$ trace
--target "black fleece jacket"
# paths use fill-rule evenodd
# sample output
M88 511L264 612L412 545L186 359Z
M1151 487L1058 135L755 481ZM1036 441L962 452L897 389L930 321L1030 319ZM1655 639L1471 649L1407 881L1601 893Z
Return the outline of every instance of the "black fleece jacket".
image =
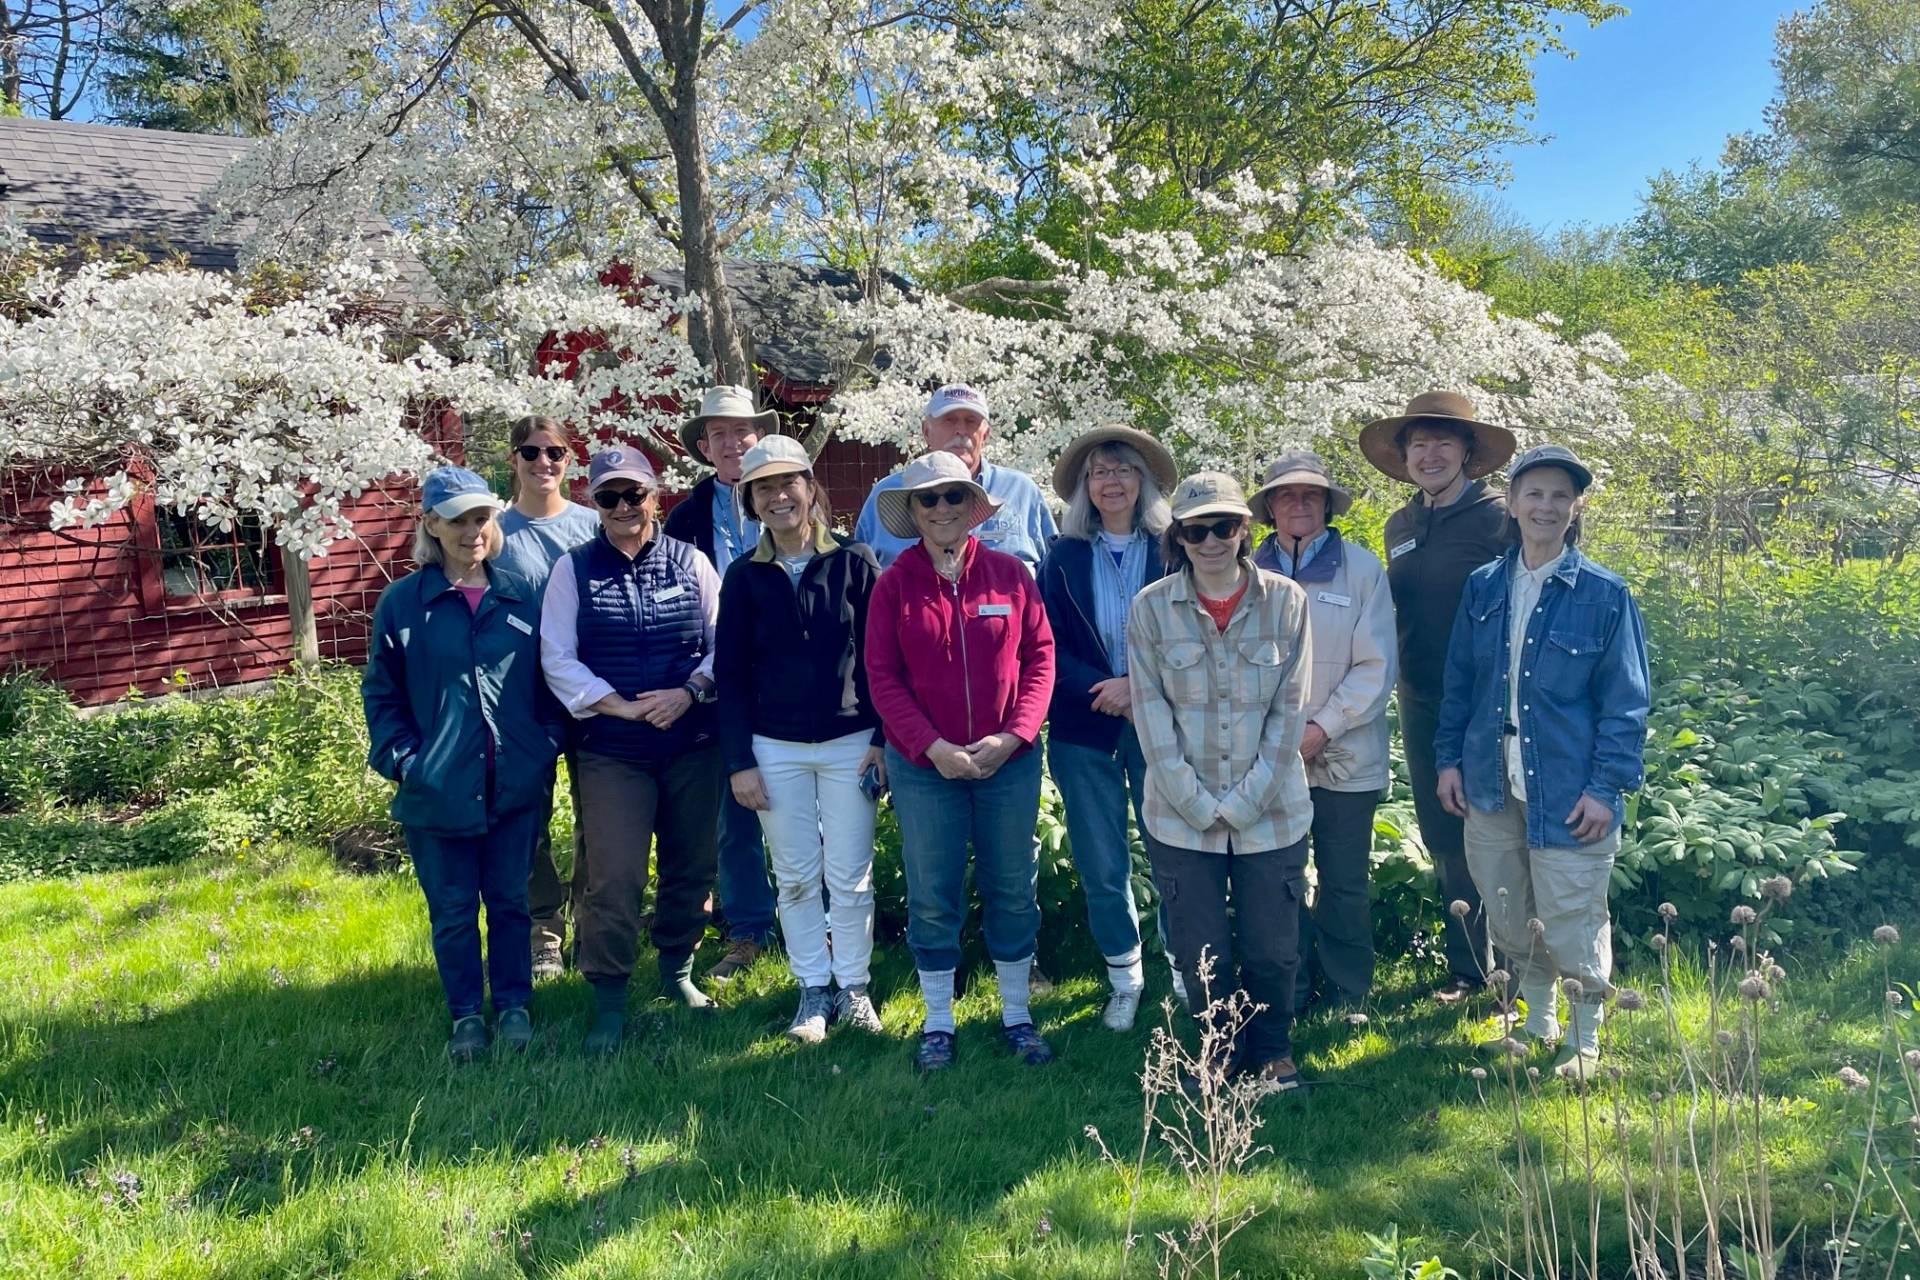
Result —
M1489 490L1483 481L1473 481L1453 503L1434 509L1422 492L1388 518L1384 536L1389 584L1395 608L1400 660L1399 687L1403 696L1436 706L1442 701L1445 664L1451 631L1465 582L1474 570L1501 555L1510 544L1509 521L1503 495Z

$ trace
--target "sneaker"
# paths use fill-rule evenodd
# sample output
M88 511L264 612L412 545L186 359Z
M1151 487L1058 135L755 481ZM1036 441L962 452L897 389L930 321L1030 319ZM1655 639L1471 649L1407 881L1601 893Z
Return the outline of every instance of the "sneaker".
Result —
M1600 1056L1598 1050L1582 1049L1570 1042L1562 1046L1553 1063L1551 1070L1556 1077L1569 1082L1583 1085L1593 1080L1600 1072Z
M709 982L724 984L751 967L761 955L763 947L751 938L737 938L730 940L729 949L720 961L706 973Z
M1003 1026L1002 1033L1009 1051L1027 1066L1041 1066L1051 1062L1054 1057L1053 1051L1030 1021L1010 1026Z
M1257 1086L1262 1093L1269 1094L1304 1092L1305 1084L1292 1058L1288 1056L1267 1061L1249 1073L1249 1077Z
M878 1034L883 1031L882 1022L866 985L840 989L835 995L834 1021L847 1024L866 1032Z
M1122 1033L1130 1031L1133 1027L1142 998L1141 991L1115 991L1109 998L1102 1016L1102 1024L1110 1030Z
M950 1031L923 1031L914 1058L915 1068L924 1074L946 1069L953 1065L957 1057L957 1046L954 1034Z
M789 1038L802 1043L819 1043L824 1040L835 1011L835 1003L830 986L803 986L796 1012L786 1034Z
M489 1048L490 1040L484 1017L477 1014L460 1018L454 1022L447 1048L449 1058L456 1064L468 1064Z
M1432 992L1433 998L1442 1005L1449 1006L1458 1005L1472 995L1484 989L1484 983L1456 975L1450 977L1445 983Z
M517 1052L523 1052L530 1046L533 1033L529 1012L523 1007L513 1007L500 1012L497 1021L497 1033L502 1044Z
M561 943L557 938L548 937L535 945L532 957L532 976L535 981L549 980L563 977L565 968Z

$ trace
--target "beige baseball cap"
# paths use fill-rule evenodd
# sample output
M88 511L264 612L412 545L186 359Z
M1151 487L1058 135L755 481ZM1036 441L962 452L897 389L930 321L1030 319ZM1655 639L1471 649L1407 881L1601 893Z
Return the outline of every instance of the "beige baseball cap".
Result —
M1179 484L1170 500L1173 519L1182 520L1210 515L1238 515L1251 520L1252 514L1239 481L1225 472L1203 471L1188 476Z

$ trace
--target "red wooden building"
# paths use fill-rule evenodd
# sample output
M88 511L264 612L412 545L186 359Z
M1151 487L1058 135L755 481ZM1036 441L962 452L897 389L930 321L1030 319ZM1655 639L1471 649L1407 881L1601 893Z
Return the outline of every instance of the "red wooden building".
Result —
M233 686L272 677L297 656L289 608L289 567L269 536L254 523L225 534L140 501L98 529L53 532L46 517L54 494L25 474L0 475L0 669L41 669L88 705L173 688L179 675L196 688ZM245 228L216 230L209 195L224 169L248 144L245 139L0 118L0 205L36 238L51 244L148 244L178 251L204 270L233 270ZM355 536L306 563L322 659L362 661L373 607L384 585L405 572L418 491L398 483L365 497L349 512ZM810 345L804 326L785 322L776 298L797 270L805 283L854 288L852 276L817 269L735 264L728 270L764 372L760 394L800 431L832 391L832 359ZM895 450L832 442L816 464L843 519L850 521L872 483L900 461ZM463 426L455 415L441 412L421 421L422 430L444 455L463 456ZM433 304L432 284L416 264L404 274L396 302ZM677 291L678 273L657 272L651 281Z

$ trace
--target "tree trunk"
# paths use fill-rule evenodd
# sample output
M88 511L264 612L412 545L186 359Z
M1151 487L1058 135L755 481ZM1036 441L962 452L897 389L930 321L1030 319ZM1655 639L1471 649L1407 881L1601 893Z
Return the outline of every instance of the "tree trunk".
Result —
M293 640L293 660L298 666L313 667L319 665L320 655L308 560L305 555L283 548L282 566Z
M711 369L714 382L753 386L752 368L727 290L695 93L689 87L682 90L677 118L670 127L670 144L673 149L682 222L683 258L687 296L699 299L700 306L689 313L689 337L696 355Z

